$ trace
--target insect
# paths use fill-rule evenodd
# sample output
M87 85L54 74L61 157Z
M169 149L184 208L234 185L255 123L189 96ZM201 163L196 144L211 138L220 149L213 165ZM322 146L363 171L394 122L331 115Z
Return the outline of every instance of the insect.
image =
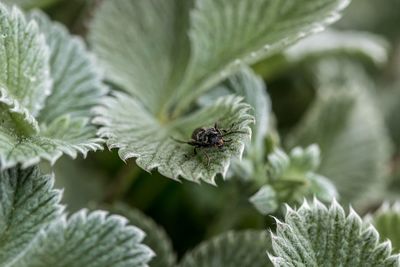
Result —
M222 149L226 143L232 142L232 139L225 139L223 138L232 134L239 133L246 134L246 132L235 130L233 130L234 125L233 123L228 130L222 129L221 130L215 122L214 126L209 128L201 127L194 130L191 136L191 140L187 141L182 141L177 139L171 138L177 142L182 143L190 145L194 147L194 155L197 155L197 149L202 148L215 148ZM209 165L210 159L207 153L203 149L203 153L207 159L207 166Z

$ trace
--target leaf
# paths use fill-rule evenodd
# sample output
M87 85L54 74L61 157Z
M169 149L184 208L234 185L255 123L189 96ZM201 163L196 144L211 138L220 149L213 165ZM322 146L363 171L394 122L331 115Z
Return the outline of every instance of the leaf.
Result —
M121 87L126 91L138 98L144 106L154 114L160 112L164 103L173 94L176 84L174 75L181 76L187 60L188 50L186 31L188 24L189 9L192 1L166 0L151 0L147 1L127 0L116 0L102 3L96 13L92 24L90 38L94 50L107 74L107 79Z
M260 213L265 215L270 214L276 211L279 207L279 205L277 199L277 194L273 188L269 185L264 185L252 196L248 199Z
M53 163L64 153L76 158L78 152L86 155L88 151L102 148L101 139L96 137L96 128L90 124L92 108L106 91L101 83L101 78L91 58L80 39L70 37L65 28L58 24L52 24L46 16L38 11L31 13L27 19L18 9L14 8L10 11L4 5L0 4L1 19L0 24L3 33L0 46L0 60L8 63L2 65L3 70L0 76L0 121L0 169L4 169L14 166L19 163L26 167L34 165L44 158Z
M352 63L345 61L325 60L315 66L315 75L319 80L316 100L288 139L288 144L292 146L297 145L307 145L314 142L319 144L322 152L322 160L317 172L331 179L337 188L343 200L354 202L364 197L373 198L378 189L384 187L385 166L390 155L390 151L388 145L389 141L380 111L377 107L370 94L371 83L360 68Z
M332 183L326 178L316 173L315 172L320 163L320 151L318 145L311 145L304 149L297 146L291 150L290 154L286 154L285 152L278 148L269 155L267 169L268 179L265 183L249 200L261 214L266 215L272 213L278 209L283 202L292 203L298 203L307 197L316 196L320 198L324 201L329 202L333 199L338 197L337 191Z
M181 87L178 100L178 106L182 99L189 98L183 105L191 99L195 99L205 91L223 79L234 73L240 68L241 62L248 64L254 63L269 55L276 53L308 35L323 30L325 26L334 22L340 17L339 13L348 5L349 1L345 0L314 0L305 2L280 0L276 1L258 0L254 1L226 0L208 0L204 1L197 1L191 17L191 27L189 33L192 51L185 81Z
M43 106L46 98L51 92L51 78L49 74L49 51L44 38L39 34L39 30L36 24L32 22L27 22L21 11L16 8L8 9L2 4L0 4L0 30L1 34L0 45L0 61L4 63L0 67L0 86L8 92L8 97L13 99L19 103L21 107L25 107L29 111L32 116L36 116Z
M127 220L120 216L110 215L103 211L96 211L89 213L85 210L76 213L67 220L62 207L59 203L61 196L61 191L53 189L54 177L49 175L42 175L36 167L22 169L18 167L7 170L0 173L0 266L15 267L71 266L78 267L141 266L145 267L153 254L149 248L141 244L144 234L140 229L127 225Z
M266 249L270 248L270 242L265 231L246 230L241 232L229 232L218 236L197 246L196 248L185 255L179 265L179 267L218 267L222 266L239 267L261 267L272 266L266 256Z
M224 128L231 127L223 121L235 122L232 117L224 117L201 119L191 115L191 127L176 127L188 112L196 109L192 104L207 90L211 89L224 79L240 70L244 63L252 63L271 53L275 53L303 37L317 31L338 18L338 13L348 4L348 0L309 0L307 4L282 0L276 1L263 0L249 1L228 0L204 1L151 0L147 1L127 0L117 0L112 2L104 1L97 11L91 27L90 41L106 72L108 81L128 94L117 93L117 98L106 98L105 107L97 109L99 117L94 121L103 126L101 131L102 136L108 138L108 147L118 148L121 158L137 157L137 163L146 170L156 168L165 176L176 179L180 175L187 179L198 181L202 175L208 182L213 182L216 173L225 173L231 154L241 155L240 145L233 149L239 153L217 153L221 159L218 168L214 166L207 169L197 161L184 161L184 150L172 150L172 141L165 141L176 131L185 131L177 136L187 140L192 132L198 127L210 126L218 120ZM232 135L232 139L238 144L244 140ZM231 102L231 98L226 98L225 103ZM135 136L132 131L142 132ZM244 122L239 117L236 122ZM159 153L159 148L166 152Z
M244 148L244 140L249 137L250 133L249 125L253 120L252 116L247 113L250 107L241 102L241 98L232 96L218 99L214 104L179 119L168 125L161 126L159 122L136 100L123 93L114 93L115 97L106 98L103 106L96 108L98 116L94 122L104 126L98 131L101 136L107 138L107 143L110 148L118 147L120 157L124 160L133 157L137 157L136 163L142 168L148 171L156 169L164 176L176 179L180 176L186 179L197 182L201 180L214 184L215 174L220 173L224 176L227 170L231 156L240 156ZM193 147L186 144L182 144L172 139L188 140L193 131L199 127L212 127L216 121L221 129L227 129L234 125L234 129L245 132L230 135L232 142L225 145L223 149L209 148L200 149L196 156L193 152ZM209 164L207 158L209 156Z
M121 204L114 205L111 209L113 213L121 214L128 219L131 224L135 225L141 229L146 232L146 236L143 241L144 244L152 248L156 255L151 261L150 264L151 267L169 267L176 266L177 259L170 240L165 231L152 220L152 219L141 212L139 210L133 209L121 203Z
M0 265L5 266L14 259L29 246L30 241L35 237L36 233L46 225L56 218L61 215L63 209L59 202L61 198L61 191L53 189L54 177L47 175L41 175L37 168L30 168L23 170L14 168L0 173Z
M101 81L102 77L99 72L95 60L92 55L88 52L82 39L78 37L71 36L68 31L62 24L51 22L49 18L42 12L35 10L28 14L30 19L36 21L42 33L46 36L47 44L50 50L50 66L51 76L53 80L53 88L52 93L46 100L46 105L40 113L39 122L49 124L55 120L67 114L75 118L79 117L87 118L91 116L91 108L98 104L100 97L104 95L107 91Z
M265 145L264 140L269 129L271 108L270 98L267 94L265 85L262 79L258 76L248 67L243 66L243 68L236 74L227 79L227 80L216 88L200 98L199 103L204 106L212 103L219 97L234 94L243 97L243 101L251 106L252 108L250 112L255 118L255 124L251 125L252 133L252 137L251 142L248 142L245 149L243 159L239 160L234 160L231 169L236 176L245 179L262 180L265 175L265 170L263 167L264 157L265 159L264 149Z
M384 203L378 211L372 215L372 222L375 226L380 235L382 240L389 239L393 246L393 251L400 252L400 204L397 202L391 206L387 203Z
M316 199L310 204L305 201L301 207L297 210L293 210L288 206L284 223L277 220L277 225L276 234L272 234L272 245L275 255L270 255L270 259L275 266L341 266L345 267L360 266L400 266L399 254L392 254L390 241L379 243L379 234L372 225L364 224L359 216L350 207L350 211L347 216L342 207L334 200L329 209Z
M85 209L71 216L68 220L61 218L52 223L45 231L41 231L27 250L12 266L25 267L60 266L92 267L97 266L112 267L132 266L143 267L148 266L147 263L153 255L152 251L140 243L144 237L144 233L138 228L131 226L127 226L127 220L121 216L113 215L107 215L107 213L102 211L96 211L88 214Z
M369 59L377 66L381 66L387 62L388 58L388 51L389 43L384 39L376 35L364 32L350 31L338 31L333 29L311 36L288 48L284 53L285 57L291 62L299 61L309 57L326 56L327 54L342 53L359 55Z

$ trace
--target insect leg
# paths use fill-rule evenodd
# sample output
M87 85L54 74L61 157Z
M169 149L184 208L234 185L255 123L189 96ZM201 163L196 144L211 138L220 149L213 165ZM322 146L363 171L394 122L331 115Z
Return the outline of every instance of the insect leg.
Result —
M203 153L207 159L207 165L206 166L208 167L210 163L210 159L208 155L204 150Z

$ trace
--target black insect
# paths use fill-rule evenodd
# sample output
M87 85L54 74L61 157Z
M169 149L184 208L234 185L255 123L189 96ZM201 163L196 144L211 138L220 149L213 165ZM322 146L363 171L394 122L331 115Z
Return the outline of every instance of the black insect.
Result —
M218 128L217 124L215 122L214 127L208 128L201 127L194 130L191 137L191 140L187 141L183 141L176 139L172 137L172 139L180 143L188 144L189 145L194 146L194 155L197 155L197 149L202 148L215 148L222 149L226 143L232 142L232 139L225 139L223 138L232 134L239 133L246 134L246 132L235 130L233 130L234 124L232 124L230 128L226 130ZM210 159L207 153L203 149L202 153L203 152L207 159L207 166L209 165Z

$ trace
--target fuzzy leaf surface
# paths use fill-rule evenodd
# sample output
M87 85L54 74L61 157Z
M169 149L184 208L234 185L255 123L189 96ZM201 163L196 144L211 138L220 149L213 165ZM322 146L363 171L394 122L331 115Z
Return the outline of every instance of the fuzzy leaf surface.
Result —
M269 237L266 232L260 231L247 230L240 232L231 232L225 233L204 242L186 254L180 262L179 267L218 267L222 266L239 267L265 267L272 266L266 255L266 250L271 248Z
M265 170L263 166L265 156L264 151L264 139L269 129L271 108L271 102L269 96L266 91L266 87L263 80L258 76L248 67L244 67L235 74L230 77L216 88L199 98L199 104L205 106L213 103L218 97L234 94L243 97L243 101L252 107L250 113L255 119L255 123L251 125L252 133L251 141L246 144L243 158L240 160L234 160L230 170L237 176L243 179L257 179L261 180L265 175Z
M389 45L386 40L376 35L364 32L327 30L327 31L311 36L303 40L289 48L283 53L289 61L294 62L302 60L307 57L316 57L320 55L323 56L329 54L339 53L360 55L371 60L375 64L379 66L387 62L388 58L388 49Z
M95 211L90 214L83 210L71 216L68 220L64 218L60 218L50 224L46 230L40 232L26 251L15 263L12 267L40 267L47 266L80 267L106 267L110 266L121 267L135 266L140 267L148 267L147 263L153 255L153 252L147 247L141 244L144 237L144 232L136 227L127 225L127 220L121 216L113 215L109 215L105 212L101 211Z
M327 60L317 64L315 71L319 80L317 84L318 88L316 99L306 114L292 133L289 141L289 145L307 145L313 143L318 143L321 149L322 160L317 172L331 179L337 188L342 199L346 201L356 201L365 196L371 197L370 190L376 190L384 186L385 165L390 155L388 135L385 128L381 112L377 107L372 95L371 84L363 71L357 65L344 61Z
M340 17L340 13L350 2L346 0L316 0L306 1L280 0L276 1L264 0L245 1L237 0L207 0L205 1L195 1L195 6L190 18L190 29L189 33L192 51L185 80L181 88L182 92L178 93L193 99L197 97L224 78L229 76L240 69L240 63L252 64L267 56L278 52L302 38L315 32L323 30L325 26L334 22Z
M61 192L57 190L53 189L54 177L40 174L37 168L29 168L24 170L12 168L6 171L0 172L0 266L6 266L22 252L26 249L39 230L56 218L62 214L62 208L59 202L61 198Z
M150 109L156 112L160 108L159 104L163 102L170 106L160 110L168 110L176 105L184 105L189 104L205 91L210 89L219 82L240 69L242 63L253 63L270 54L275 53L304 37L318 31L337 20L341 11L347 6L349 0L310 0L305 3L289 0L272 1L268 0L243 1L237 0L200 1L158 0L144 1L130 0L118 0L111 2L105 2L98 10L92 25L91 43L107 71L109 79L136 96ZM119 30L127 25L131 26L124 31Z
M119 214L125 217L129 220L129 223L138 227L143 230L146 234L143 243L152 249L155 253L155 257L149 263L150 267L172 267L176 266L177 259L170 240L167 234L161 226L157 225L152 219L144 214L138 210L132 208L121 203L121 204L114 205L111 209L113 213Z
M126 219L120 216L110 215L103 211L96 211L89 213L84 210L76 213L67 219L59 202L61 198L61 191L53 189L54 177L49 175L42 175L37 167L22 169L18 167L0 172L0 267L41 267L46 266L69 267L84 267L135 266L146 267L153 253L150 249L141 243L144 237L143 231L133 226L128 226Z
M215 103L179 119L168 125L162 125L144 108L142 104L124 93L115 93L115 97L106 98L103 105L95 110L100 116L96 117L95 122L104 125L99 132L101 136L107 138L108 147L118 147L120 157L124 160L136 156L136 163L142 168L149 171L156 169L163 175L175 179L180 177L197 182L201 180L210 183L214 183L215 175L219 173L225 176L231 156L241 157L244 147L244 141L249 138L251 130L248 125L253 122L253 117L248 114L249 106L241 102L241 97L230 96L218 99ZM212 127L216 121L221 129L228 129L233 125L235 129L244 133L236 133L229 136L232 142L227 143L222 149L214 148L199 148L196 156L191 145L176 142L173 138L188 142L192 133L197 127ZM208 163L207 156L210 158Z
M86 46L81 38L69 35L68 31L62 24L53 22L41 11L35 10L28 14L29 18L37 23L41 32L45 35L50 52L50 70L53 81L53 86L52 93L46 100L46 105L40 113L37 119L42 123L49 124L58 118L67 114L75 118L87 118L91 116L91 108L97 104L100 97L106 93L105 87L101 81L102 77L96 65L95 59L87 50Z
M176 179L180 175L187 179L196 181L203 177L212 183L216 172L225 174L230 156L242 153L217 153L220 157L219 167L211 166L207 169L192 160L183 161L183 150L172 150L170 141L166 141L174 131L182 132L178 135L187 141L195 127L209 126L218 121L225 128L229 127L225 122L243 122L239 115L236 121L228 117L213 118L214 121L191 117L193 126L183 130L181 120L186 121L187 110L194 111L192 105L199 96L242 68L243 63L252 63L268 55L279 51L303 37L319 30L338 19L340 11L347 6L348 0L310 0L305 3L281 0L277 1L262 0L250 1L228 0L208 1L151 0L147 1L127 0L117 0L102 3L96 13L89 38L110 82L128 94L117 93L117 98L106 98L104 108L97 110L99 115L95 121L104 127L101 131L102 136L108 138L108 147L118 148L122 159L137 157L137 163L146 170L156 168L165 176ZM234 149L230 147L225 151L242 150L237 145ZM233 135L233 143L243 142ZM225 102L232 101L226 98Z
M380 234L382 240L388 239L391 240L393 246L393 250L400 253L400 203L397 202L391 206L386 202L372 217L372 222L375 226Z
M14 130L16 135L35 134L38 130L32 123L37 124L37 122L33 119L43 107L46 96L50 94L52 80L49 74L49 51L44 39L35 23L28 22L20 10L16 8L9 9L0 3L0 61L3 62L0 67L1 107L1 119L6 122L9 126L15 125ZM18 115L19 114L24 114L24 116Z
M326 266L341 266L345 267L360 266L380 266L387 267L400 265L399 254L392 254L390 241L379 243L379 234L373 226L363 223L360 217L351 208L348 216L342 207L334 200L329 209L316 199L310 204L306 202L297 210L293 210L288 206L284 223L277 220L277 225L276 234L272 234L272 245L275 256L270 255L271 260L275 266L305 266L309 267Z
M77 38L71 38L64 27L56 23L52 23L43 13L36 11L25 17L18 8L9 9L0 3L1 20L0 24L3 28L3 41L0 45L0 56L6 64L2 65L3 70L0 79L0 109L1 113L0 140L0 169L8 168L20 163L24 167L38 163L41 159L45 159L53 163L64 153L74 157L79 153L86 155L87 151L101 149L101 139L96 137L96 128L90 125L91 114L90 110L98 101L99 97L105 93L105 89L101 84L101 77L97 71L81 40Z

